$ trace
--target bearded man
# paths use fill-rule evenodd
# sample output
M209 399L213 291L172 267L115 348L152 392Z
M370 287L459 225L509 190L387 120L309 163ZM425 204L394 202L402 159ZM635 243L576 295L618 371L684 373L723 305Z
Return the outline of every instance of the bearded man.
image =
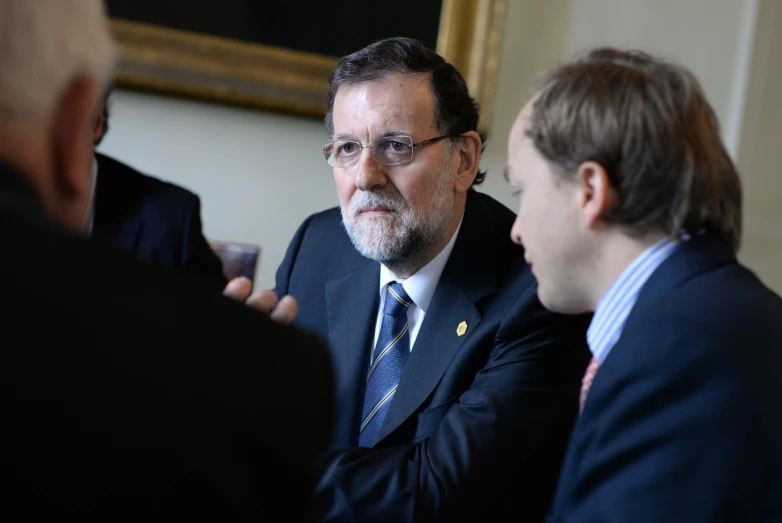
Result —
M542 519L551 501L563 455L577 413L580 381L589 359L585 336L589 317L560 316L546 311L536 297L536 282L524 260L523 250L508 237L515 215L497 201L472 189L486 177L478 168L484 141L477 131L478 108L459 72L441 57L414 40L391 37L341 59L330 77L327 126L332 139L323 148L332 170L341 206L309 217L298 230L277 273L275 295L299 305L294 324L317 334L329 345L336 374L336 421L332 447L318 472L317 499L326 521L513 521ZM301 416L308 416L309 405L301 405Z

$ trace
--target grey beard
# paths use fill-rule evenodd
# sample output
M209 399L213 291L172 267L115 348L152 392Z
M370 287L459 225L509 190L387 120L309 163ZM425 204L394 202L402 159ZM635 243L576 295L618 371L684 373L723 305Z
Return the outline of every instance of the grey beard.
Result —
M401 262L409 259L437 240L444 227L438 228L439 230L426 229L420 225L411 227L404 224L400 227L378 222L359 226L354 223L347 222L343 220L343 224L355 248L362 256L387 265Z
M342 209L343 225L355 248L362 256L384 264L390 268L395 265L405 264L424 254L427 247L440 239L452 216L452 205L446 206L442 193L437 194L433 202L434 212L423 216L417 216L407 207L399 204L396 199L376 193L369 193L360 196L352 201L346 217L346 210ZM357 224L357 210L362 207L382 205L396 212L391 218Z

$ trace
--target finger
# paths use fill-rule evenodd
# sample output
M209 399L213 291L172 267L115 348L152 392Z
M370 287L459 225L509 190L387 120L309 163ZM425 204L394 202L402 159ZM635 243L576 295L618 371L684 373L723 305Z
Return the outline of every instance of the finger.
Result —
M245 302L251 294L252 288L252 283L247 277L240 276L229 281L222 294L225 296L241 302Z
M268 315L273 307L274 307L278 300L276 295L273 291L266 289L253 293L246 301L247 305Z
M279 302L271 314L272 319L280 323L288 325L293 321L298 311L298 305L296 299L289 295L285 295Z

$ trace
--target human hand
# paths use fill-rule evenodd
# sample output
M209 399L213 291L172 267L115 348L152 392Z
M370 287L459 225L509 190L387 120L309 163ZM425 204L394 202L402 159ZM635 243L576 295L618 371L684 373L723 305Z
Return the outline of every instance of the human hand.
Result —
M223 292L223 295L245 304L268 315L276 322L287 325L291 323L298 311L298 305L296 301L292 296L286 295L282 299L278 299L277 295L271 290L267 289L252 292L252 284L248 278L244 277L239 277L231 280L226 286Z

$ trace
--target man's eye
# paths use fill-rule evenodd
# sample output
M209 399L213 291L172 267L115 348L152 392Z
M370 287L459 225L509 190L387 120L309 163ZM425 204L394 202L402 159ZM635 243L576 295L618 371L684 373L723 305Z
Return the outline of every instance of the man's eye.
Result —
M410 149L410 144L401 141L393 140L386 140L382 145L383 149L396 153L407 153Z
M339 155L348 155L353 154L358 150L358 145L354 142L347 142L338 146L337 150Z

